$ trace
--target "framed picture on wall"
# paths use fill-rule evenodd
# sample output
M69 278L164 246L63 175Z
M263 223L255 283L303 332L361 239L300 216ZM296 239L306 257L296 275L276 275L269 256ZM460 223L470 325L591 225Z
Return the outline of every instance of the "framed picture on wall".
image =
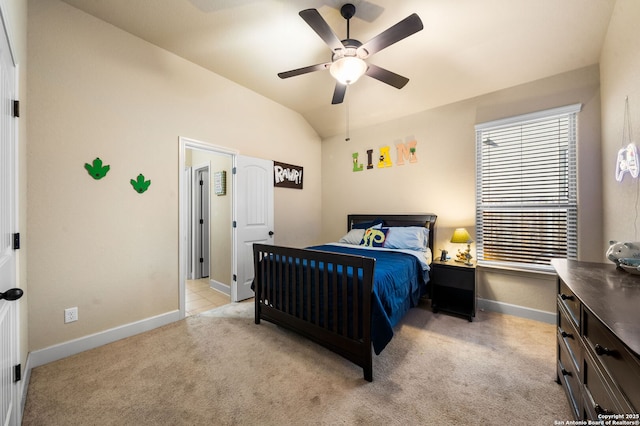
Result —
M303 189L303 167L274 161L274 185L275 187L299 189Z

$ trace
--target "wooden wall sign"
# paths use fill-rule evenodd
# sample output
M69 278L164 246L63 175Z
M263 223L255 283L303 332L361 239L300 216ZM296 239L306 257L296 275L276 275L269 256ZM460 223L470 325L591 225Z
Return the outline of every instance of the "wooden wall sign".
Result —
M274 161L274 186L277 187L286 188L303 189L303 167Z

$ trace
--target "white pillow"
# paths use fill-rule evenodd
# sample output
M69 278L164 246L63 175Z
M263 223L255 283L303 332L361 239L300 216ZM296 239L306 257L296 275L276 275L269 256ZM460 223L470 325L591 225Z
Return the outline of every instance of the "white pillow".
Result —
M384 246L385 248L396 249L404 249L426 251L428 247L429 229L424 227L390 227L385 239Z
M340 243L359 245L361 241L364 236L366 230L364 229L353 229L350 231L339 240Z

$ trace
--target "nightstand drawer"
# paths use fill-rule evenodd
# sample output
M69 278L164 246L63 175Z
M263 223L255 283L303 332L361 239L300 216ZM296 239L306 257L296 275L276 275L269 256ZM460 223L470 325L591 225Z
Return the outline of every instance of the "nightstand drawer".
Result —
M456 288L471 291L475 289L475 270L471 268L455 267L440 265L436 268L434 268L432 277L434 284L451 288Z

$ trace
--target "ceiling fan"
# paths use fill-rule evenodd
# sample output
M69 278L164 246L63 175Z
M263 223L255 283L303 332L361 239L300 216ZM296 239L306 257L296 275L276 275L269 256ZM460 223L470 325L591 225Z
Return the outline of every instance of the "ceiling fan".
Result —
M277 74L280 78L284 79L316 71L329 69L331 74L337 81L331 104L339 104L343 102L346 92L347 86L353 83L364 74L399 89L405 86L409 79L380 67L366 62L364 60L387 47L423 29L423 24L418 15L414 13L376 36L364 44L357 40L350 38L349 29L349 21L355 15L356 9L352 3L342 5L340 12L347 21L347 37L343 40L339 39L316 9L310 9L302 10L299 14L330 48L332 52L331 61L284 72Z

